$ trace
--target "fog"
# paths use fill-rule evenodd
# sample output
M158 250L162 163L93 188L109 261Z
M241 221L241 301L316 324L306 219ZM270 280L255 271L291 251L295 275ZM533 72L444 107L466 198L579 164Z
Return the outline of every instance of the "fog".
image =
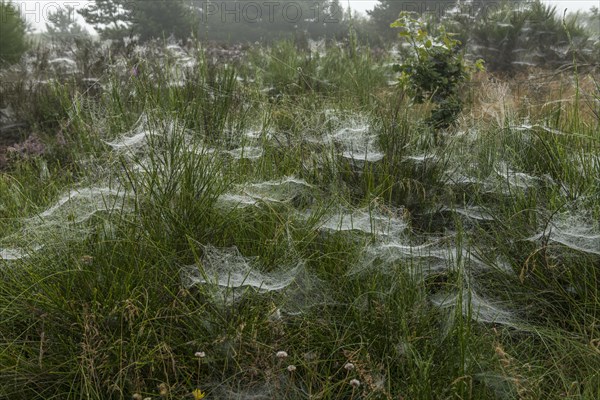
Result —
M42 32L46 31L45 23L47 22L47 16L58 9L69 5L74 6L77 10L88 6L94 2L92 1L81 0L77 1L61 1L63 0L53 1L17 0L12 0L12 4L18 4L27 21L35 32ZM543 0L544 3L557 7L557 11L566 9L570 12L582 11L586 11L595 6L598 7L598 1L592 0ZM351 9L362 14L366 14L366 12L373 9L377 3L377 0L346 0L341 2L342 7L350 6ZM81 16L77 15L76 20L84 26L90 33L95 34L94 28L84 22Z

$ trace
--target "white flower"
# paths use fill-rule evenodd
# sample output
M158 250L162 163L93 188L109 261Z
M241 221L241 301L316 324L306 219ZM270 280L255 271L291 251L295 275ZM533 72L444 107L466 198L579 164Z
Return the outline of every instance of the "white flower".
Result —
M284 351L279 351L276 353L276 357L280 359L284 359L288 357L288 353Z
M353 379L350 381L350 385L354 388L358 388L360 385L361 384L359 380L357 379Z
M289 365L287 368L288 371L291 372L297 371L295 370L297 369L295 365Z
M345 364L344 367L347 371L351 371L354 370L355 367L353 363L348 362L348 363Z
M199 351L194 354L196 356L194 357L201 358L205 358L206 356L205 352L204 352Z

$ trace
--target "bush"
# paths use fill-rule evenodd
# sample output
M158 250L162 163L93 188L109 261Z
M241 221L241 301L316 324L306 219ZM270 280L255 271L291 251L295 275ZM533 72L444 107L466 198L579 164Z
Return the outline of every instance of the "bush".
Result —
M459 91L462 85L469 77L469 67L465 61L460 49L460 41L453 39L442 27L437 35L430 35L427 30L425 22L421 19L415 19L408 13L401 13L399 18L391 27L401 28L400 36L407 40L412 51L407 55L402 64L395 66L396 71L401 73L401 84L411 95L416 103L422 103L429 99L435 106L427 123L436 130L445 129L452 125L462 109L462 103L459 95ZM479 60L476 66L481 67Z
M491 8L481 12L474 18L462 11L448 16L444 24L454 32L458 32L463 41L468 38L468 49L474 56L483 58L489 70L508 72L520 66L560 67L573 61L573 52L582 55L588 36L575 17L563 22L555 7L546 5L538 0L530 2L517 3L510 1L500 2L497 8ZM568 39L569 33L574 40Z
M26 23L21 17L18 9L8 2L1 0L0 5L0 66L10 65L19 61L23 53L27 50L28 46L26 39L26 31L27 27Z

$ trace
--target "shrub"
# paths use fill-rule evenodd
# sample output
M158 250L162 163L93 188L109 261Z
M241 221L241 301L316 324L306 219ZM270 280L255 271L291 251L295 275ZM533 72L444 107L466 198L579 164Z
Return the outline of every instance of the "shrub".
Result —
M572 62L574 50L580 55L587 41L588 36L576 18L569 18L564 26L556 11L556 7L546 5L538 0L529 2L518 2L506 1L493 8L479 12L474 19L461 11L447 17L444 24L454 32L458 32L462 40L469 39L468 49L474 56L483 58L491 71L510 71L520 66L558 67ZM567 32L573 37L573 41L569 40Z
M53 12L48 15L48 22L46 24L47 33L44 35L60 44L66 45L74 42L78 39L84 38L89 35L86 30L75 20L75 7L68 5L64 8L61 8Z
M26 38L26 33L27 27L26 23L22 18L17 8L8 2L1 0L0 5L0 66L10 65L19 61L23 53L27 50L28 46Z
M401 73L401 84L411 95L416 103L422 103L429 99L435 106L427 122L436 130L448 128L455 120L462 109L462 104L459 94L459 89L469 76L469 68L460 50L460 42L454 39L441 27L439 33L435 35L429 35L425 23L422 19L415 19L408 13L401 13L399 19L391 25L402 30L399 35L407 40L412 51L408 53L402 64L395 66L396 71ZM477 61L476 67L481 67L481 62Z

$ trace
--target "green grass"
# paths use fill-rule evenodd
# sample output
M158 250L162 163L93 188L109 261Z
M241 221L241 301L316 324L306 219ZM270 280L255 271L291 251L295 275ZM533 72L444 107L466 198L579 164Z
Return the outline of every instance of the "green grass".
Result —
M189 398L196 387L208 393L206 398L333 399L518 399L561 398L592 399L600 397L600 310L598 241L600 209L599 127L592 111L568 103L569 76L563 76L565 102L534 105L508 115L503 124L481 117L479 96L488 84L475 82L459 124L436 145L426 124L427 106L410 106L407 97L386 83L393 78L387 60L373 60L368 48L332 45L324 55L306 54L287 41L271 48L253 49L243 65L213 66L199 48L190 50L198 65L192 69L179 68L174 80L168 70L177 66L177 59L144 58L137 76L130 73L130 65L105 72L100 78L105 90L98 94L84 90L76 79L28 93L24 86L12 86L4 98L29 120L48 148L43 156L14 156L9 168L0 173L0 249L26 248L29 257L0 261L0 399L74 399ZM371 136L367 151L382 153L378 162L350 161L342 153L365 146L364 135ZM579 84L598 100L597 86L585 84L594 77L581 75ZM73 194L53 214L47 211L69 191ZM362 141L344 141L362 125ZM168 84L182 77L183 85ZM142 140L127 141L144 132ZM85 188L98 188L88 196Z

